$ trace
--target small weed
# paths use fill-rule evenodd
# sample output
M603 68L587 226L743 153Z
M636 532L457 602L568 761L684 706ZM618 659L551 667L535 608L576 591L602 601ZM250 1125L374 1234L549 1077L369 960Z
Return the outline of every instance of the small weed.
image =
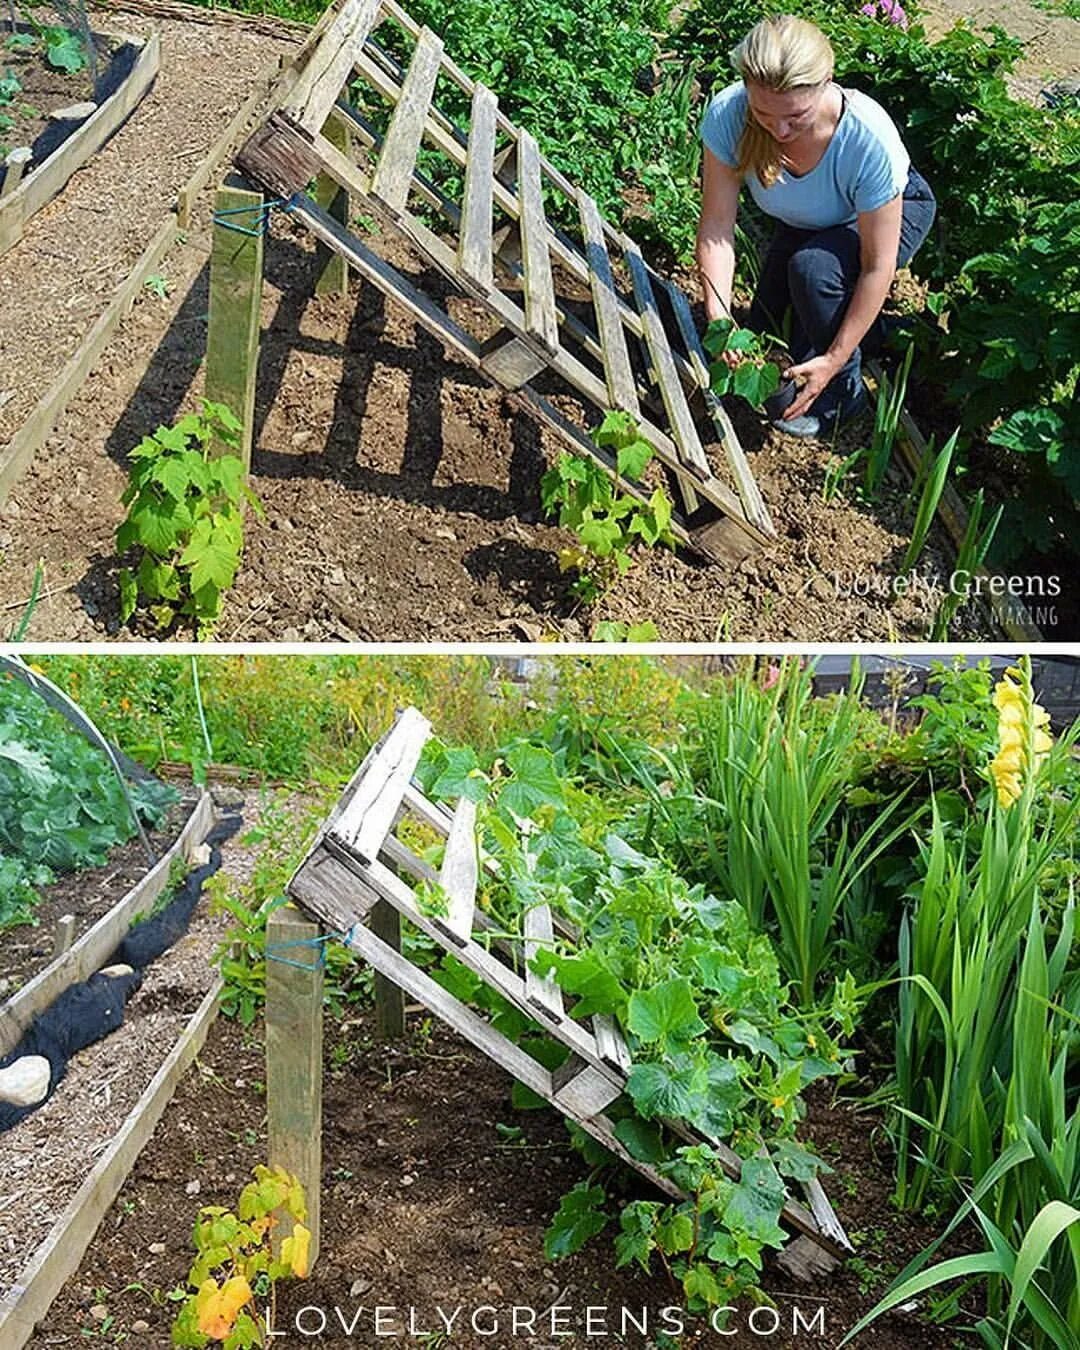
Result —
M143 283L144 289L151 295L160 300L167 300L175 284L160 273L155 273L147 277Z

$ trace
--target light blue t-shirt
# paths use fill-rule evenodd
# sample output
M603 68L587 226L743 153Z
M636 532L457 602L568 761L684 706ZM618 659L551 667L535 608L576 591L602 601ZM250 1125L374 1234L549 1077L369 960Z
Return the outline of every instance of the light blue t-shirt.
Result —
M863 93L844 89L845 109L822 159L809 173L797 177L782 169L776 184L766 190L755 172L745 176L753 198L765 213L797 228L817 230L854 222L858 214L879 208L904 190L911 162L894 122L880 105ZM717 93L708 105L701 124L701 138L705 146L729 167L736 168L738 146L748 113L748 101L744 83L738 82Z

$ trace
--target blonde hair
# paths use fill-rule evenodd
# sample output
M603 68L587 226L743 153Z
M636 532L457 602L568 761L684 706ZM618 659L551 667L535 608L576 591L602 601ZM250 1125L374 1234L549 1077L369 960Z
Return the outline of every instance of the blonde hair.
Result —
M779 93L826 85L832 78L834 69L834 52L825 34L811 22L793 15L782 15L760 21L731 52L732 63L745 81L751 81ZM745 125L739 142L737 170L742 176L754 171L765 187L770 187L779 177L782 155L780 146L770 133L755 121L748 107Z

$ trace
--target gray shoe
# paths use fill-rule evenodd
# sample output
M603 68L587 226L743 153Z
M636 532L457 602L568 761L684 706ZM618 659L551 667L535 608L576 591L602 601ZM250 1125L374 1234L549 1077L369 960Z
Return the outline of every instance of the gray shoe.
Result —
M861 385L855 394L839 408L821 416L811 412L789 420L780 419L772 421L771 426L785 434L801 438L827 439L842 425L856 418L868 409L869 404L865 389Z

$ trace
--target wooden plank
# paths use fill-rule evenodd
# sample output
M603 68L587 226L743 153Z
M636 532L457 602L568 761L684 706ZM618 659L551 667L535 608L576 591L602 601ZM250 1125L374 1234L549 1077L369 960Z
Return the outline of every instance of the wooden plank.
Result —
M551 910L547 905L537 905L526 911L523 920L526 1000L529 1004L547 1018L558 1023L562 1022L566 1015L561 992L553 971L543 976L536 973L530 966L540 950L553 951L555 938Z
M205 384L206 399L226 405L241 422L240 445L230 453L238 453L246 469L250 469L253 435L260 332L264 244L261 220L264 203L263 193L252 190L240 176L232 173L215 195L215 220L212 237ZM231 449L217 440L211 452L222 455Z
M802 1185L807 1201L821 1232L849 1251L854 1249L829 1199L819 1178L814 1177Z
M479 367L485 374L505 388L511 390L519 389L547 367L548 361L537 354L516 337L507 337L504 331L500 331L483 344Z
M612 1081L610 1077L583 1063L574 1055L552 1074L553 1103L561 1109L568 1108L577 1116L589 1118L597 1115L622 1095L623 1086Z
M642 255L635 242L626 237L623 251L630 272L637 305L643 320L645 337L660 392L673 432L680 459L702 477L711 477L711 471L695 426L660 317L655 296Z
M7 1350L21 1350L57 1295L74 1276L98 1228L171 1099L180 1080L201 1049L218 1008L223 984L217 979L118 1132L19 1277L0 1301L0 1344Z
M287 106L293 111L297 121L309 132L319 132L352 73L363 47L379 16L380 0L346 0L336 19L331 24L291 92Z
M492 230L495 130L496 95L482 84L477 84L472 97L471 117L463 195L463 207L458 248L458 267L464 277L483 291L493 286L493 255Z
M63 955L54 959L6 1002L0 1010L0 1058L14 1048L35 1016L42 1012L66 989L87 979L103 966L127 933L136 915L148 912L167 886L172 865L179 858L188 862L211 828L214 813L211 795L203 791L176 842L142 878Z
M145 279L159 269L162 260L177 239L177 223L171 213L159 228L126 278L115 291L108 305L27 418L0 453L0 507L4 504L14 484L50 434L71 400L82 386L141 290Z
M412 177L439 71L443 48L442 40L425 27L421 31L399 98L394 109L372 179L371 192L395 217L405 213Z
M539 153L535 138L523 128L518 134L518 164L521 238L525 303L525 325L527 334L553 355L558 350L559 340L549 243L550 234L544 212Z
M662 279L670 300L680 334L687 349L689 368L697 385L702 389L707 410L717 430L718 438L747 516L757 528L775 538L775 528L735 430L720 399L711 389L708 362L694 323L688 299L680 287Z
M462 796L455 811L439 874L439 883L447 896L449 911L445 918L435 917L436 925L458 945L463 945L471 939L478 878L477 843L475 835L476 825L476 803Z
M327 836L327 842L339 843L361 862L374 862L391 828L424 746L431 734L431 724L414 708L407 708L401 714Z
M628 1074L632 1066L631 1055L616 1021L611 1015L597 1014L592 1019L592 1025L601 1059L607 1064L624 1074Z
M67 914L58 918L54 926L53 943L53 959L65 955L70 949L74 940L76 924L75 915Z
M120 39L140 51L130 72L117 89L63 142L62 146L22 180L14 191L0 198L0 256L21 239L25 223L61 190L70 178L113 134L147 93L157 74L160 63L160 36L155 29L145 41L131 37Z
M345 296L348 291L348 266L343 256L323 243L316 242L316 265L318 272L315 288L316 296L332 295ZM350 222L350 194L328 174L320 174L316 186L316 200L329 216L346 228ZM347 125L338 119L330 118L325 128L326 139L347 157L351 154L351 133Z
M594 199L580 187L576 195L585 246L585 254L589 269L591 289L611 406L628 412L638 419L641 414L623 326L619 315L618 298L604 236L602 219Z
M405 1033L405 999L399 983L377 970L374 980L374 987L377 1037L384 1041L396 1041L402 1039ZM368 921L371 933L390 950L400 953L402 941L401 916L395 908L382 899L371 908Z
M4 167L5 171L0 189L0 197L5 197L13 193L21 181L26 165L32 160L33 152L31 146L22 146L11 149L4 158Z
M323 967L319 926L290 904L272 911L266 923L265 1060L269 1165L283 1167L297 1176L304 1188L307 1201L307 1226L311 1231L310 1265L315 1266L320 1242L320 1206L323 1058ZM292 1232L292 1222L285 1212L279 1212L280 1225L275 1237L275 1253L280 1253L280 1241Z

